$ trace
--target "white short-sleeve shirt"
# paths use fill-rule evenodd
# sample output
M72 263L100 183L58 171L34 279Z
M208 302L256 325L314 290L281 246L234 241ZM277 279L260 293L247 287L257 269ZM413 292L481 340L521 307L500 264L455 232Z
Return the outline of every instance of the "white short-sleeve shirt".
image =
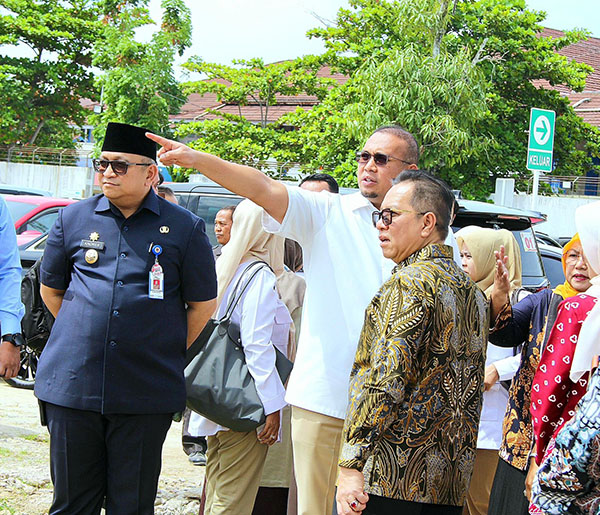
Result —
M347 404L349 377L364 317L364 311L382 283L388 278L395 263L383 257L379 244L378 233L372 224L371 214L375 209L371 203L359 193L343 195L309 192L296 187L288 187L289 205L282 225L265 213L263 223L265 229L296 240L303 248L305 277L307 285L303 309L302 326L294 367L288 383L286 399L289 404L337 418L344 418Z
M390 275L395 263L383 256L377 230L372 223L372 212L377 209L359 192L347 195L308 191L295 187L288 187L289 203L285 217L281 224L264 212L263 227L268 231L296 240L303 249L305 279L307 284L302 315L302 327L294 367L288 383L286 400L289 404L308 410L342 419L346 416L349 380L366 308L379 288ZM450 231L448 243L454 238Z

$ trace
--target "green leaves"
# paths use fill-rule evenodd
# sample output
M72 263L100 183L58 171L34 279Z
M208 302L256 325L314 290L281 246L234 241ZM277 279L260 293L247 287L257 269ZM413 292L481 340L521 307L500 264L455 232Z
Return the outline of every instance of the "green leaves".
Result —
M175 53L182 53L191 41L191 26L190 11L182 0L162 0L163 15L159 31L154 33L149 43L138 42L135 38L135 29L152 22L145 7L148 1L143 1L107 4L110 10L105 13L105 39L95 45L94 64L104 72L96 79L97 90L101 91L103 110L101 114L92 115L90 119L95 126L94 133L99 145L102 141L106 126L111 120L142 126L159 134L170 136L169 114L177 113L185 101L185 95L174 76L173 63Z
M92 3L81 0L71 0L59 2L50 0L3 0L2 5L9 13L0 15L0 45L19 45L30 48L29 56L23 57L12 57L0 53L0 100L3 106L0 140L0 144L32 144L40 146L58 146L69 148L74 146L74 133L73 124L82 124L86 114L80 103L80 99L93 96L93 80L89 67L91 63L91 41L100 39L102 35L102 25L99 20L97 7Z

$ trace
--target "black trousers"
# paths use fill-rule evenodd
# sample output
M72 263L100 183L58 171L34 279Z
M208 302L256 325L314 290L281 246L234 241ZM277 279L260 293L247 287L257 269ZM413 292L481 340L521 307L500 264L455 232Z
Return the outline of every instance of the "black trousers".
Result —
M529 511L529 502L524 493L527 471L521 471L500 458L497 467L491 491L488 511L488 515L528 515Z
M50 456L51 476L54 486L54 499L48 514L88 515L99 514L105 500L106 515L132 515L153 514L158 481L160 473L162 447L172 420L172 414L132 415L105 415L95 412L74 409L43 403L50 435Z
M364 515L454 515L461 515L464 507L445 505L427 504L388 498L372 495L370 494L366 509L361 513Z

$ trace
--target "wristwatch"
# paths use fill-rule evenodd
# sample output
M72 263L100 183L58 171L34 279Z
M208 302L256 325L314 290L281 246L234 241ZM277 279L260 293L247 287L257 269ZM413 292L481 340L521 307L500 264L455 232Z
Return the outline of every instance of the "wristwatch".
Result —
M2 341L5 341L10 343L16 347L20 348L24 345L25 341L21 333L9 333L2 336Z

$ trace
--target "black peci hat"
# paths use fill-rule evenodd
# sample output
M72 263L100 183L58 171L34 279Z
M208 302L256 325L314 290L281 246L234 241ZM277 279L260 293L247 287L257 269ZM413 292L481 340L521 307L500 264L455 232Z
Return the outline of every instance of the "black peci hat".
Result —
M143 128L127 124L110 122L107 127L101 151L120 152L134 154L147 157L153 160L156 160L157 147L155 142L146 137L145 134L148 130Z

